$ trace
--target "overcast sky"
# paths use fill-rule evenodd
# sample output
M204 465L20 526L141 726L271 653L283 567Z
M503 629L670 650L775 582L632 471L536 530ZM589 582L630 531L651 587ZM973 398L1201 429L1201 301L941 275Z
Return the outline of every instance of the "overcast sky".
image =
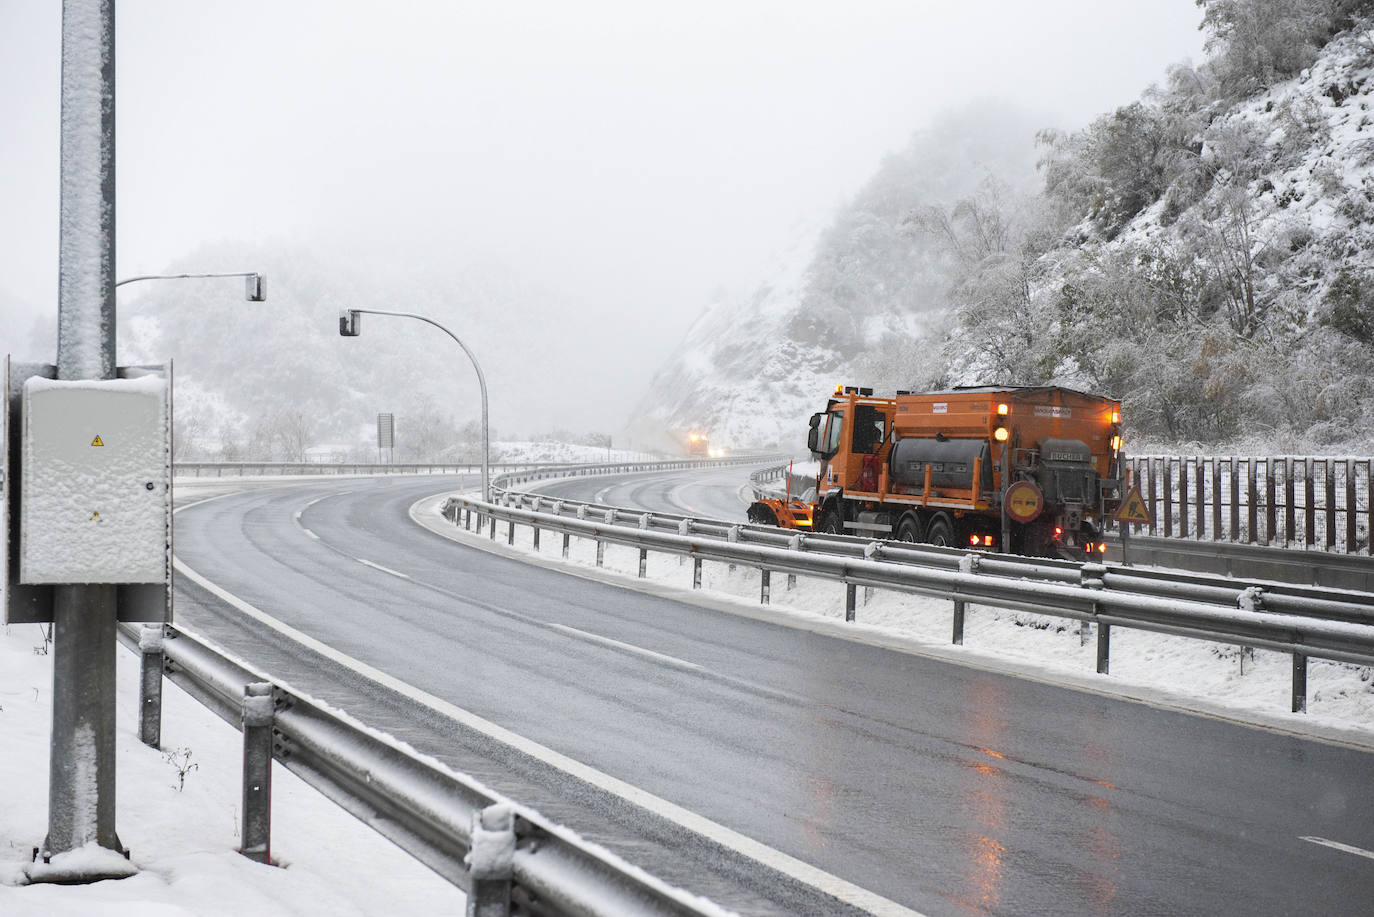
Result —
M393 250L399 263L460 252L501 260L592 310L593 326L657 335L666 354L715 288L754 287L802 224L816 224L867 180L879 162L939 111L981 98L1008 98L1071 128L1135 97L1173 62L1202 56L1195 0L926 0L615 2L294 2L290 0L120 0L117 4L118 274L154 273L201 244L220 240L287 241L332 250ZM54 0L2 0L0 9L0 339L11 337L13 306L56 311L61 4Z

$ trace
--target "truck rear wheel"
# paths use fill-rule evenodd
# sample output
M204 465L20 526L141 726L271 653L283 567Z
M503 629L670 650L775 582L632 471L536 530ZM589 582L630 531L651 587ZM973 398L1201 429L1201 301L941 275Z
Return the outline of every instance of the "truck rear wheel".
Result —
M953 546L954 541L952 524L948 517L943 514L938 514L930 520L926 533L926 541L934 546L949 547Z
M829 510L822 513L820 527L820 531L824 534L843 534L841 521L838 513L832 510Z
M920 543L925 539L920 520L913 514L908 513L901 518L896 530L896 539L901 542Z

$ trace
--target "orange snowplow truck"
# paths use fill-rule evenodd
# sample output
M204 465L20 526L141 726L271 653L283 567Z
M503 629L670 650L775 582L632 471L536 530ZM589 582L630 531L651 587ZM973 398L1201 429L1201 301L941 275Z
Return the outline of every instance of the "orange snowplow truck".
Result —
M871 389L840 386L829 401L825 411L811 416L808 446L821 463L813 502L762 499L749 508L750 521L803 529L1081 560L1104 552L1101 524L1120 500L1120 402L1057 387L970 387L930 393L898 392L895 398L874 397Z

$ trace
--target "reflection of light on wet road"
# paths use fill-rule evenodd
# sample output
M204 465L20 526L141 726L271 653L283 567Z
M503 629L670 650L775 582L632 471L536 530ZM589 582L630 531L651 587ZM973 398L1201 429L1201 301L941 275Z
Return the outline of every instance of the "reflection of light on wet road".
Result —
M1118 891L1117 882L1107 873L1115 874L1121 854L1120 845L1115 835L1104 826L1096 825L1088 829L1087 840L1097 868L1090 871L1088 878L1088 892L1096 913L1110 913ZM1091 800L1095 807L1109 811L1110 803L1094 796Z
M988 910L998 905L1000 897L1000 882L1002 878L1002 858L1005 852L1004 846L994 838L980 836L974 840L972 853L973 863L977 868L971 877L973 884L973 899L981 910Z
M968 871L963 892L955 897L955 902L973 913L987 913L999 907L1002 892L1006 848L999 836L1005 831L1008 805L1007 773L1000 767L987 761L970 760L962 762L975 777L964 793L964 806L972 814L973 829L964 841ZM998 740L1003 739L1008 727L1001 713L1006 707L1001 686L997 681L979 682L970 698L971 734ZM989 747L981 747L976 750L994 762L1005 761L1005 756Z

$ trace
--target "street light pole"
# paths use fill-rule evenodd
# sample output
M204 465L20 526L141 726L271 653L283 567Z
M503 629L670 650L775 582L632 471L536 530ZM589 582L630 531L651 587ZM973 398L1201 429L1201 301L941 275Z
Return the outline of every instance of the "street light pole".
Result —
M487 386L481 367L472 351L450 330L434 320L418 314L394 311L363 309L347 309L340 312L340 335L345 337L358 336L360 332L359 316L361 313L411 318L425 322L441 330L454 340L469 358L477 374L481 396L481 411L483 444L482 457L482 500L490 503L488 399Z
M57 378L61 380L110 380L116 377L114 264L115 258L115 0L64 0L62 18L61 147ZM48 790L48 832L43 845L44 860L93 844L119 855L124 852L116 833L116 724L115 707L116 587L109 584L66 584L53 587L53 697ZM61 881L89 881L136 872L131 866L111 866L108 856L95 863L82 860L50 870ZM30 866L30 879L45 875L42 865Z
M229 273L189 273L166 275L140 275L119 280L115 285L117 287L140 281L203 278L243 277L247 279L247 300L251 302L260 302L265 301L265 276L259 272L231 272Z

